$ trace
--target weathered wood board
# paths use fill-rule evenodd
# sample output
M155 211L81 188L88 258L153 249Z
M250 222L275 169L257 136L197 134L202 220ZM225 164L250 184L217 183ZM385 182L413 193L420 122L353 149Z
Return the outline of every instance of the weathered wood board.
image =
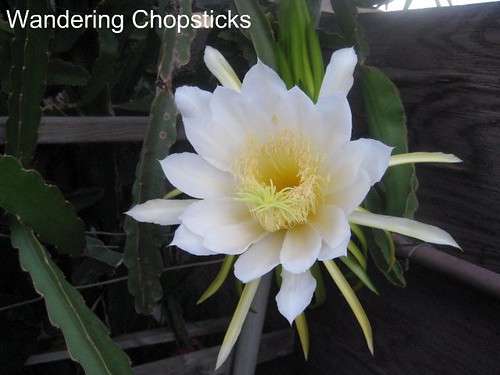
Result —
M449 8L436 8L403 12L362 14L359 18L365 29L365 33L371 52L366 62L381 69L393 80L400 91L408 119L410 151L440 151L457 154L464 162L458 165L418 165L417 169L420 185L418 195L421 204L416 216L420 220L437 225L451 232L463 249L463 254L447 247L443 250L500 273L500 2ZM353 101L360 100L355 91L352 96Z
M374 333L374 358L368 351L361 330L346 303L331 281L326 282L329 289L326 304L308 313L307 317L310 329L310 356L307 362L303 360L300 348L296 348L296 354L261 366L256 375L496 375L500 374L500 301L479 293L475 290L453 282L445 277L411 264L407 277L408 285L405 289L389 286L382 278L374 277L381 296L377 296L365 289L358 295L369 317Z

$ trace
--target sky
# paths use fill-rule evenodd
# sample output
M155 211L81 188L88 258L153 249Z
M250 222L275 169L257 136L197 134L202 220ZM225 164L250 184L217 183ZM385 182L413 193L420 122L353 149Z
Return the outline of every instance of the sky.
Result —
M413 0L410 9L416 9L423 8L436 7L436 0ZM474 4L478 3L498 1L499 0L451 0L453 6L463 5L468 4ZM395 0L388 4L387 10L389 11L402 10L405 4L405 0ZM438 0L443 7L448 6L448 0ZM386 10L386 7L382 5L381 10Z

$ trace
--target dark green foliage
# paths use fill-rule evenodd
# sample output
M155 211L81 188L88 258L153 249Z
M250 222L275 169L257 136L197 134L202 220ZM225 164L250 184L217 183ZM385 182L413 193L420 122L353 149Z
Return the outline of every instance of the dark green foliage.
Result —
M330 0L336 15L336 19L344 37L351 44L348 46L354 46L358 55L360 64L363 64L369 52L368 47L364 39L364 30L357 20L357 11L356 7L351 0Z
M106 327L86 305L82 297L64 278L62 273L53 262L31 231L18 223L12 223L12 245L20 250L20 262L23 269L30 273L36 290L45 298L47 309L51 322L62 330L65 335L66 343L72 358L81 363L87 374L107 374L121 375L132 374L129 360L125 353L118 349L109 338Z
M40 103L45 92L47 67L49 58L47 52L50 33L48 29L23 29L19 26L15 31L15 37L12 43L12 63L11 76L12 92L9 101L9 116L6 126L6 152L18 158L24 166L29 165L33 157L36 146L38 127L41 116ZM48 14L48 1L32 0L26 1L18 1L18 9L29 9L37 14Z
M171 87L174 72L176 68L185 65L189 61L191 41L194 35L190 29L177 34L174 29L165 29L162 37L161 54L159 63L157 80L158 84L156 95L151 105L150 120L140 159L136 173L136 181L133 188L134 204L142 203L150 199L161 198L165 193L165 177L158 162L167 156L170 148L176 140L176 126L177 112ZM156 225L138 222L128 217L125 222L125 230L129 235L125 246L124 261L129 269L129 290L134 295L137 313L152 314L157 302L162 296L162 292L159 277L163 267L160 250L164 242L164 229ZM179 1L184 14L189 14L191 6L191 0Z
M0 206L18 218L23 224L32 229L45 241L57 247L60 253L76 255L80 254L84 246L84 229L83 222L78 218L72 205L65 201L62 195L56 187L47 185L41 176L34 170L24 170L16 159L10 156L0 156Z

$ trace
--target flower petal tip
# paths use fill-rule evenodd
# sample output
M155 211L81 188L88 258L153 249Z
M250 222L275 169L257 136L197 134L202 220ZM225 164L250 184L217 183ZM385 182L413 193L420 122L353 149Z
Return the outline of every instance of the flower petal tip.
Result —
M238 77L228 62L220 52L216 49L210 46L206 46L204 54L204 61L207 67L210 71L219 81L223 86L234 90L239 92L241 89L241 83Z

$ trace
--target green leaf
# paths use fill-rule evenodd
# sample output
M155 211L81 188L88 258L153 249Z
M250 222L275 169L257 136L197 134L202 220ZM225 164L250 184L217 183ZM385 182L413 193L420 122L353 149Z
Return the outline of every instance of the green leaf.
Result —
M47 85L60 85L81 86L85 86L89 80L90 76L89 72L83 67L61 59L56 58L49 61L47 76Z
M6 91L8 86L6 81L7 81L9 71L11 66L11 62L10 47L14 34L13 30L9 27L6 21L0 19L0 61L2 61L2 64L0 64L0 82L1 90Z
M12 223L12 245L20 250L20 262L23 269L31 275L35 288L45 299L47 311L52 324L61 329L64 335L69 353L73 359L81 364L87 374L109 374L120 375L133 374L129 360L125 353L118 349L109 337L105 326L86 305L81 296L64 278L63 274L50 258L45 250L30 230L17 223Z
M14 32L12 28L11 28L6 20L0 19L0 40L6 38L8 38L10 41L10 38L14 36Z
M361 66L361 82L366 111L369 135L394 148L393 154L400 154L408 152L406 118L398 90L390 80L378 69L368 66ZM381 183L384 194L385 204L381 213L394 216L403 216L411 218L418 205L415 194L418 182L415 173L414 165L398 165L388 169Z
M86 236L86 245L82 255L84 255L103 263L111 267L116 268L121 264L123 260L123 256L121 253L111 250L100 240L94 237Z
M224 259L218 274L214 280L200 298L197 302L198 305L210 297L217 292L224 282L232 269L233 264L235 260L235 255L227 255Z
M76 190L70 194L65 197L72 203L75 208L76 212L86 209L91 207L99 201L103 199L104 193L104 189L97 187L91 188L81 188Z
M335 33L331 33L323 29L318 29L317 31L320 44L322 48L336 50L338 49L352 47L353 45L347 38L339 34Z
M25 29L18 27L15 31L15 37L12 43L12 59L11 80L12 94L9 100L9 115L6 125L6 153L14 156L20 160L24 167L30 164L36 148L41 112L40 103L45 92L46 85L45 81L48 63L48 45L50 34L49 29L35 29L29 28ZM48 0L29 0L27 1L19 1L21 10L30 9L31 13L43 15L48 13Z
M405 287L406 285L406 281L404 277L404 270L399 261L396 260L393 267L392 267L391 271L384 273L384 274L388 281L392 283L394 285L401 287Z
M179 33L174 29L165 27L162 39L160 59L158 70L158 82L164 83L156 89L158 90L152 103L149 123L139 162L136 171L136 180L133 187L133 204L139 204L151 199L163 197L165 193L165 177L158 161L165 158L168 154L170 148L176 140L176 124L177 112L171 87L175 69L188 63L190 56L190 44L194 34L192 30L184 29ZM125 220L125 230L129 235L125 246L124 257L124 262L129 269L129 277L128 286L131 293L135 297L136 311L140 313L149 314L153 313L156 303L162 296L162 289L158 278L163 268L160 250L164 242L164 228L157 225L137 222L128 216ZM180 1L182 14L190 14L191 8L191 0Z
M85 30L84 28L74 28L62 29L56 28L50 41L49 45L49 49L52 54L59 54L68 52L75 44L78 39L84 34Z
M40 174L36 171L23 169L17 160L10 156L0 156L0 206L9 212L17 216L22 223L32 229L45 241L57 247L61 253L75 255L79 255L84 247L85 243L84 226L82 221L78 218L72 205L65 201L61 193L56 187L47 185Z
M151 108L153 97L148 95L140 98L130 100L130 101L119 104L113 105L113 108L122 110L126 111L139 112L148 113Z
M272 68L275 69L275 41L271 27L257 0L233 0L240 15L248 15L251 20L251 24L249 31L252 41L258 57L263 63Z
M368 55L369 51L368 47L364 39L364 30L357 20L357 9L351 0L330 0L333 9L335 13L337 23L342 31L344 37L350 42L350 46L354 45L356 51L358 55L360 64L364 64L365 59Z
M119 44L114 33L110 29L103 28L98 29L99 37L99 54L93 65L91 75L87 85L87 90L82 100L82 105L89 105L102 91L108 87L113 75L114 65L119 55Z

